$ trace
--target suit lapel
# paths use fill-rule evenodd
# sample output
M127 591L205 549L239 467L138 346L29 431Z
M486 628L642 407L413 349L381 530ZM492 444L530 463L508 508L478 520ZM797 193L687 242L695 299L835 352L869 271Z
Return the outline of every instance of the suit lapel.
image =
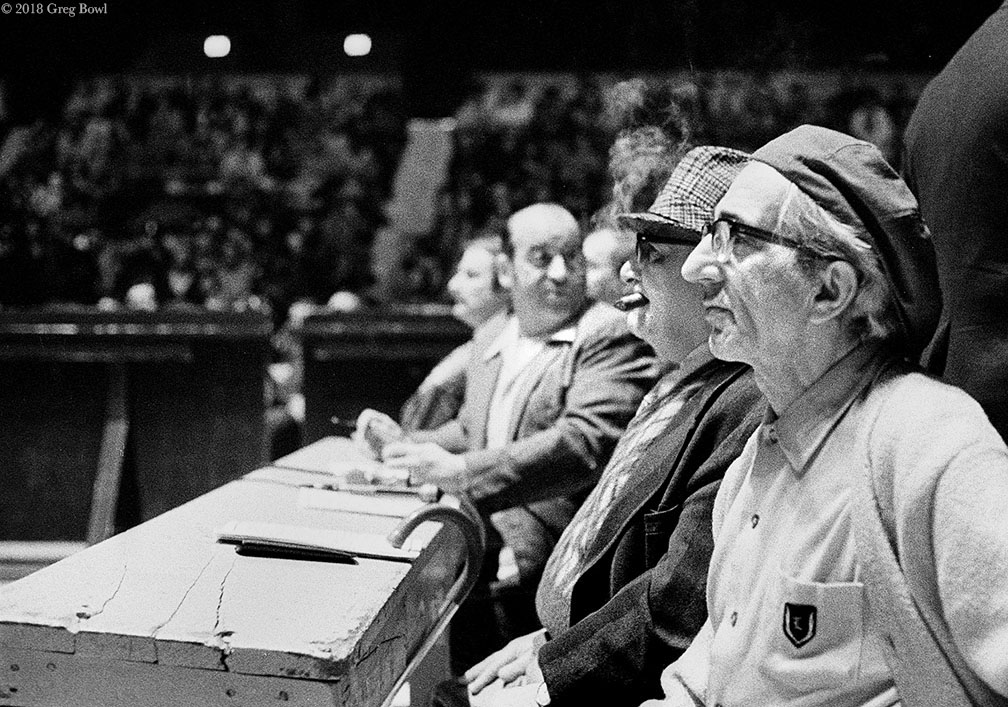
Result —
M683 471L680 467L682 456L691 443L713 400L741 375L745 369L718 362L717 380L708 380L703 389L692 396L674 417L666 430L662 432L639 462L640 466L628 484L630 488L618 497L610 512L606 516L596 537L604 542L586 552L585 568L595 563L623 534L627 525L636 518L646 504L658 495L664 496L672 486L677 484Z
M471 449L483 449L486 445L487 424L490 406L501 368L501 358L499 354L486 359L487 352L501 334L507 322L507 316L500 315L487 323L479 333L479 337L474 339L474 351L467 380L466 403L471 411L469 436Z
M508 440L516 439L523 418L530 401L533 392L542 380L545 373L556 360L564 354L569 348L569 344L558 342L550 342L542 353L531 361L526 369L521 373L517 382L515 405L508 423Z

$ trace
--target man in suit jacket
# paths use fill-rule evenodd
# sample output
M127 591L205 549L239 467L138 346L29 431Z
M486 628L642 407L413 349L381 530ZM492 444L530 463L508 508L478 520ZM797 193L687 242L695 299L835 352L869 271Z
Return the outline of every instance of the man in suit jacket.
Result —
M452 312L455 317L471 327L475 335L483 326L493 326L490 322L496 318L503 318L510 305L510 295L499 283L496 270L498 257L502 250L501 238L497 236L484 236L473 239L466 244L454 274L446 286L454 302ZM452 351L436 365L401 408L399 419L401 427L407 432L435 429L457 416L465 395L465 370L472 353L472 341L468 341Z
M455 667L467 667L521 632L535 627L534 593L544 565L555 542L589 490L597 480L619 438L657 373L652 349L630 333L622 316L609 305L590 305L585 294L585 267L579 226L571 214L556 204L535 204L516 213L508 221L501 268L502 284L512 292L513 316L476 334L467 371L465 399L457 417L434 431L411 433L411 441L385 445L381 456L388 465L409 470L415 483L432 482L449 491L466 494L482 512L492 516L491 543L482 574L487 581L475 590L468 608L483 605L483 619L462 610L451 635ZM497 566L500 548L509 548L518 572L509 577ZM359 427L369 426L376 417L372 414L359 420ZM490 582L495 576L502 581L491 593Z
M903 176L919 201L921 212L932 233L941 295L942 316L940 327L923 363L930 372L941 375L946 382L961 387L979 402L1002 437L1008 441L1008 298L1008 62L1008 2L1004 3L977 31L924 90L905 132L906 157ZM918 277L935 277L929 269Z
M669 659L686 648L706 618L705 590L707 569L713 547L711 520L714 499L723 474L760 421L764 405L747 366L715 360L708 351L699 292L683 280L679 270L712 214L714 205L746 162L745 154L723 148L699 147L686 154L648 212L620 217L626 226L637 232L637 261L623 270L635 293L624 300L631 329L652 344L661 359L682 364L659 380L629 425L601 479L563 535L548 562L536 602L545 631L519 638L466 673L473 704L632 704L659 691L654 682ZM439 698L445 704L465 703L445 687Z

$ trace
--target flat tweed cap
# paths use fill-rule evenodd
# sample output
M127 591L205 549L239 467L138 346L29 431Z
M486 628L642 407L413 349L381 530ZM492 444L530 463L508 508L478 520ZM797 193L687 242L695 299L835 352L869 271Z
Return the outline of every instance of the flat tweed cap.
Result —
M872 247L878 255L884 272L890 283L899 318L905 329L905 354L914 361L930 340L936 328L941 308L941 300L933 248L916 200L906 184L886 161L876 146L836 131L816 126L803 125L771 141L753 153L752 158L773 167L828 212L844 224L866 230Z
M647 212L627 213L619 215L617 220L621 226L639 233L659 235L664 234L699 242L701 229L712 220L713 208L725 193L733 180L749 160L749 154L729 148L710 146L700 146L691 150L679 161L662 190Z

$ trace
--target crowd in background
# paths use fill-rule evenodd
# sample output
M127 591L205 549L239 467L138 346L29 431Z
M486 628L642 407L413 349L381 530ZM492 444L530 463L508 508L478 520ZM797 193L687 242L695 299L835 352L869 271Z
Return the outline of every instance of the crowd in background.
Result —
M192 80L124 77L78 83L59 115L24 126L7 126L0 155L0 208L7 215L0 225L0 304L27 306L59 302L97 303L124 302L133 287L136 306L191 305L225 308L259 307L280 314L297 298L322 298L335 289L362 290L368 286L369 240L383 217L381 212L406 135L399 89L392 80L314 80L283 77Z
M67 302L114 307L203 306L219 309L261 309L282 322L294 301L325 303L336 291L374 300L371 246L376 230L384 224L392 184L407 135L402 86L389 77L336 77L325 80L286 76L189 79L128 76L89 80L77 84L60 113L27 125L4 124L0 145L0 307L25 307ZM612 193L605 167L615 131L608 107L612 77L496 76L476 83L456 112L455 151L436 208L436 225L409 257L435 273L417 280L418 291L403 295L411 301L437 301L462 245L473 237L496 229L513 211L536 201L557 201L586 223ZM914 81L852 82L836 74L826 81L797 75L705 74L685 80L658 77L696 142L751 149L803 122L826 125L875 142L896 165L900 135L917 96Z

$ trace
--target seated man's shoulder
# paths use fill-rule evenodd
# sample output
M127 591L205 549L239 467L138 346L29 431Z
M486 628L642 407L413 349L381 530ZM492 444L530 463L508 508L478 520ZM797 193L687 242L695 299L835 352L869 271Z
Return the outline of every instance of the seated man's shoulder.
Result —
M500 313L489 320L474 330L471 341L470 356L473 350L481 350L493 344L501 335L510 321L510 317L505 313Z
M870 389L861 409L860 421L869 427L871 442L894 453L902 453L914 457L927 457L937 464L952 458L960 451L969 447L987 449L1005 453L1005 443L989 421L981 405L966 392L907 366L898 365L888 368Z
M909 365L897 364L881 375L868 398L886 410L883 422L905 425L908 420L924 421L932 418L955 419L965 417L975 424L977 418L985 417L979 403L962 389L944 382Z

